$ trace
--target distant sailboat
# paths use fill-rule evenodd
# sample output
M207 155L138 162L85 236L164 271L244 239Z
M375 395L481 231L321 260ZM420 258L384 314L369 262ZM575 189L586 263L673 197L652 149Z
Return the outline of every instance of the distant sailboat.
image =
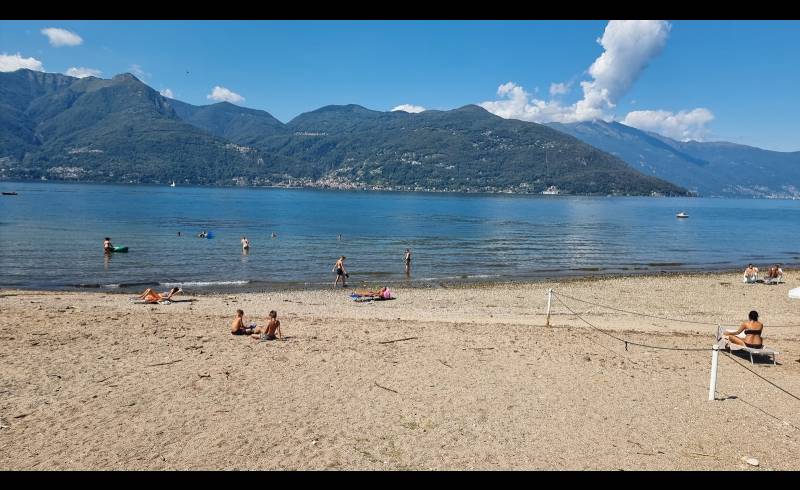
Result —
M176 187L176 184L174 180L173 180L171 184L170 183L170 187Z

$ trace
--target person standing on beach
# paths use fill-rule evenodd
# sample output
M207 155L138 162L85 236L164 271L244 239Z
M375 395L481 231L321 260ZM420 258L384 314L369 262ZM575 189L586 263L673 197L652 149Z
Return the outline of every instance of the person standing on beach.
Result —
M404 260L405 268L405 272L407 275L410 273L411 263L411 254L410 249L407 248L405 252Z
M241 242L243 251L246 252L248 251L250 247L250 243L246 236L242 236Z
M349 275L346 270L344 264L345 256L341 256L336 262L332 271L336 272L337 276L333 286L336 287L338 283L340 278L342 279L342 287L346 287L346 279Z

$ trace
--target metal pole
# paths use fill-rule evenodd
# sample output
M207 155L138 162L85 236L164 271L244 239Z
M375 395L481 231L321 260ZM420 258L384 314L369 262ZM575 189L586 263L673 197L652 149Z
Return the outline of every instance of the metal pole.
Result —
M719 350L719 346L715 344L712 347L712 360L709 391L708 400L711 401L715 400L715 396L717 375L718 360Z
M551 287L548 291L547 309L546 318L546 324L545 326L549 327L550 325L551 302L553 289Z

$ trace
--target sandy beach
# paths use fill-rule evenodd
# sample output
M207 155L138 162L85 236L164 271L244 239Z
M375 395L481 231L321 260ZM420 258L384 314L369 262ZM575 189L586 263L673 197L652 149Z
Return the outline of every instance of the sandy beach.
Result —
M800 285L798 271L787 270L785 285L741 284L739 273L647 276L399 289L395 300L360 304L348 298L349 289L201 295L189 290L179 303L149 306L131 303L125 294L0 290L0 469L643 469L650 470L699 469L800 470L800 402L720 355L717 401L707 401L711 352L658 350L626 345L594 330L554 299L549 328L545 324L548 287L585 320L628 340L654 345L687 348L711 348L717 324L737 326L752 308L758 310L765 325L765 344L780 351L777 365L736 357L744 365L795 395L800 392L800 301L787 298L787 291ZM229 324L237 307L245 310L245 320L263 323L270 309L277 309L286 340L266 342L229 335ZM657 316L704 322L695 324L638 316L570 300L567 296ZM756 458L759 466L748 464L743 458Z

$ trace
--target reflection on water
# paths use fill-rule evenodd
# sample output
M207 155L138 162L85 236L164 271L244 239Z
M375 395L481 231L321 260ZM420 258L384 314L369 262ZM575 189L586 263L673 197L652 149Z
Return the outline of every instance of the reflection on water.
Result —
M309 191L305 190L105 185L49 183L0 184L0 188L18 190L17 199L0 201L0 285L55 288L67 285L153 285L157 283L237 286L273 283L330 284L335 278L330 269L337 256L346 255L351 278L356 284L436 280L524 278L656 270L697 270L744 267L748 261L794 264L800 260L800 202L772 200L559 197ZM113 236L115 244L129 247L129 253L97 258L102 237ZM769 240L742 239L742 229L771 229ZM176 210L156 216L143 216L137 209ZM405 268L404 254L407 247L413 250L413 270ZM244 251L239 239L245 234L256 247ZM213 239L194 238L201 229L213 232ZM681 220L674 217L677 211L687 211L692 218Z

